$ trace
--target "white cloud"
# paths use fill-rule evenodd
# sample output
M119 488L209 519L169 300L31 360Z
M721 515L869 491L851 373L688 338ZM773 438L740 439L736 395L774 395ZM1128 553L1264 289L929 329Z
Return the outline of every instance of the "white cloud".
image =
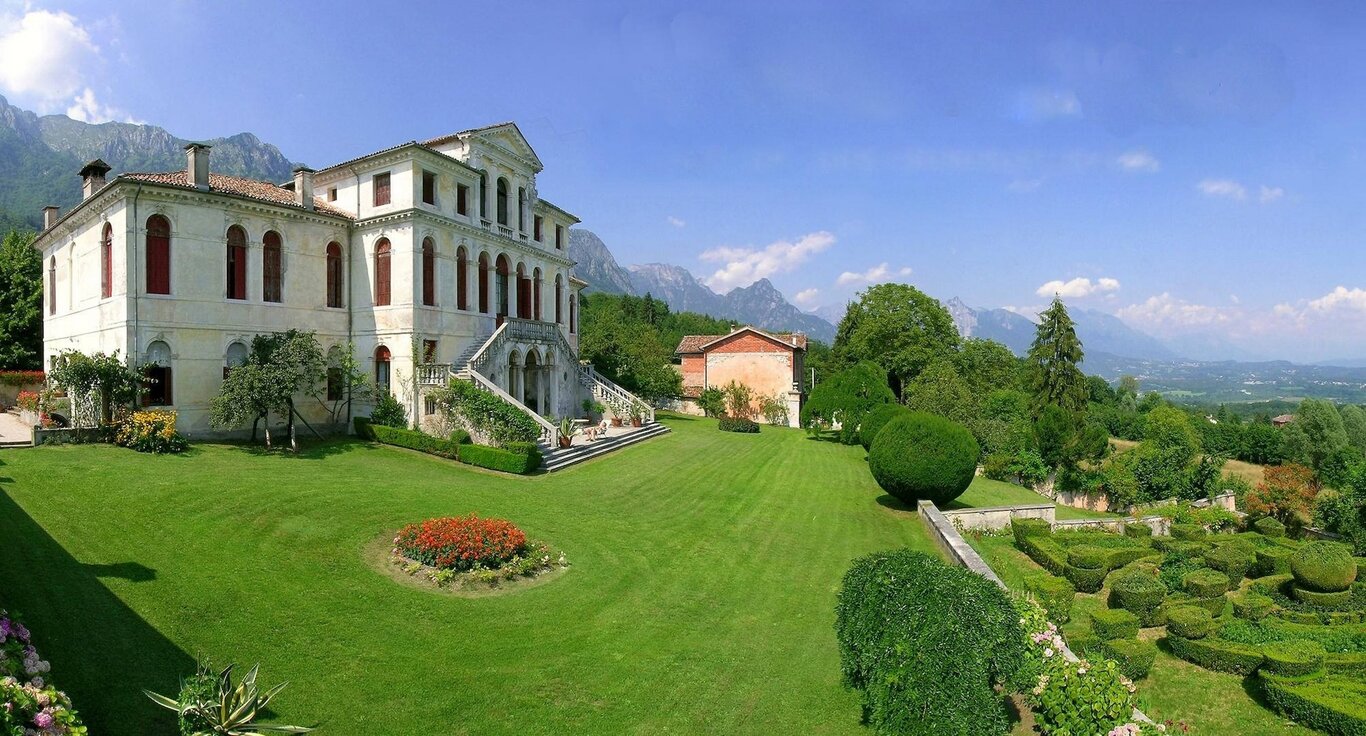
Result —
M706 280L707 285L719 292L724 293L734 288L745 286L772 275L793 270L814 255L827 249L837 241L835 235L827 231L819 231L802 236L794 242L777 241L761 249L749 248L720 247L705 251L701 256L703 261L722 262L723 266Z
M903 267L898 270L898 275L905 277L909 276L913 273L913 269L910 267Z
M1263 204L1267 204L1276 201L1283 197L1285 193L1283 188L1279 187L1269 187L1263 184L1260 188L1259 201Z
M1198 183L1197 188L1206 196L1227 198L1237 200L1245 200L1247 195L1245 187L1239 182L1228 179L1205 179Z
M798 292L793 298L793 301L799 305L806 307L813 306L820 294L820 289L813 287Z
M1308 306L1312 311L1323 313L1336 311L1359 312L1366 313L1366 290L1359 288L1348 289L1343 286L1337 286L1335 289L1321 297L1309 301Z
M73 103L66 111L67 116L75 120L92 123L100 123L114 120L140 124L144 121L134 119L125 112L115 107L104 105L97 101L92 90L87 86L82 93L76 97Z
M11 18L6 22L0 20L0 87L8 93L35 100L51 109L77 95L85 85L83 71L99 56L99 49L75 17L67 13L33 10L17 19Z
M1136 150L1121 154L1116 161L1117 165L1123 170L1131 172L1141 172L1152 173L1160 170L1160 162L1153 156L1146 151Z
M836 278L836 285L843 286L858 284L871 284L885 281L894 272L886 261L861 272L845 271ZM895 270L896 275L903 277L909 277L913 272L912 267L902 267Z
M1043 297L1050 297L1055 295L1066 298L1079 298L1098 293L1112 292L1120 289L1120 282L1116 279L1108 277L1102 277L1093 282L1090 278L1078 277L1065 282L1061 280L1050 281L1040 286L1036 291L1036 295Z
M671 215L666 218L667 222L671 225L676 228L682 228L686 226L686 222L680 218Z
M1013 192L1026 193L1036 191L1045 181L1041 178L1034 179L1019 179L1011 181L1008 185L1008 189Z
M1117 314L1120 318L1148 328L1160 330L1177 330L1227 324L1237 318L1240 313L1233 309L1192 303L1165 292L1160 295L1150 297L1143 302L1119 309Z

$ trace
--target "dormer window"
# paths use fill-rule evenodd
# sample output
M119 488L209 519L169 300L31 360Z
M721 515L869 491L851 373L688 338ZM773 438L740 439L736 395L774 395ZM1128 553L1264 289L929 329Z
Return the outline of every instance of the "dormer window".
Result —
M373 204L377 207L391 204L390 174L386 172L387 173L377 174L372 177L373 198Z
M329 201L334 202L338 200L338 191L337 187L329 187L327 197Z

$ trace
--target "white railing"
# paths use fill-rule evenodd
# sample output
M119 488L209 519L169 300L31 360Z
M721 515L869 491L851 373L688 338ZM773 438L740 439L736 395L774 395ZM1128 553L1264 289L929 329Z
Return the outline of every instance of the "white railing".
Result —
M477 370L469 370L469 377L478 386L495 394L505 401L521 410L535 421L541 429L540 435L553 449L558 443L558 428L523 404Z
M481 367L496 353L496 349L501 346L505 339L509 323L505 321L502 325L498 326L480 348L469 360L469 367L472 372Z
M588 388L594 396L612 408L615 413L629 415L633 408L638 409L646 423L653 423L655 419L654 409L649 404L598 373L590 363L581 363L579 369L579 377L581 384Z
M424 363L417 366L418 384L425 386L445 386L452 371L452 365L444 363Z
M553 345L563 341L567 349L568 345L556 324L548 322L509 317L505 321L508 337L514 340Z

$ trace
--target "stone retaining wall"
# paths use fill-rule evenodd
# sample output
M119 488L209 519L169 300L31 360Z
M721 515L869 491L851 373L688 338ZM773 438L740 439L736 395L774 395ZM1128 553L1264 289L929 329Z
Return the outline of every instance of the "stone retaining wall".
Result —
M947 510L941 512L952 524L961 529L999 530L1005 528L1013 519L1028 518L1044 519L1051 524L1056 521L1056 507L1052 504L1025 505Z

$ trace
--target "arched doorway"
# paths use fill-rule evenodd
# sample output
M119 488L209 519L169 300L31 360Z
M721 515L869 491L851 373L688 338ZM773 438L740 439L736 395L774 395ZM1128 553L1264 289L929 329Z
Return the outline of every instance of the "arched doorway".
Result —
M543 414L542 385L541 367L539 357L535 349L531 349L526 356L525 365L523 369L524 377L521 402L537 414Z
M509 280L511 272L510 261L506 255L501 254L497 257L496 264L495 284L497 315L501 317L509 316Z
M506 391L516 399L519 395L519 379L522 369L520 353L515 350L509 353L507 371L507 378L505 388Z

